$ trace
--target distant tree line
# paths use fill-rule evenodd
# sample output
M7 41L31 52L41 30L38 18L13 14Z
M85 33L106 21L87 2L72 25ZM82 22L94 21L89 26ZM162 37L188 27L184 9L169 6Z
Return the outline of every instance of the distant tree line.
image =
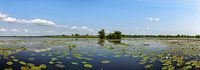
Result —
M90 34L83 35L77 34L74 34L70 35L48 35L44 37L58 38L98 38L98 36L96 35L88 35Z
M137 38L150 37L163 38L200 38L200 35L190 36L192 35L183 35L177 34L179 35L122 35L122 37L131 38Z
M65 35L52 35L38 36L0 36L1 37L42 37L57 38L93 38L108 39L115 39L130 38L142 38L146 37L151 38L151 37L156 38L200 38L200 35L193 35L195 36L187 35L180 35L182 34L174 35L127 35L121 34L123 33L119 31L115 31L112 33L106 34L104 29L100 30L98 33L98 35L91 35L87 34L83 35L79 34Z
M150 37L155 38L200 38L200 35L190 36L192 35L179 35L181 34L175 35L123 35L120 31L116 31L112 33L106 35L104 31L99 31L99 35L88 35L90 34L83 35L78 34L66 35L53 35L39 36L0 36L3 37L43 37L58 38L93 38L108 39L114 39L129 38L152 38Z

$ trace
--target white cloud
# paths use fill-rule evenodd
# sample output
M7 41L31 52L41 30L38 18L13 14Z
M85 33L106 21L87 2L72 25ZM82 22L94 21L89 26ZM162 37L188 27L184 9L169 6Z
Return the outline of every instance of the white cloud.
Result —
M22 32L20 30L16 29L12 29L9 31L16 32Z
M81 29L88 29L88 27L84 26L82 26Z
M93 29L89 29L89 31L93 32L94 30Z
M60 25L55 25L55 27L67 28L70 26Z
M28 21L33 24L42 25L55 25L55 23L51 21L39 19L35 19Z
M0 28L0 31L3 32L29 32L29 30L27 29L14 29L6 28L8 29L4 28Z
M160 18L158 17L151 17L146 19L150 21L155 21L156 22L160 21Z
M79 28L75 26L71 26L73 27L70 27L70 29L77 29Z
M29 24L42 25L55 25L55 23L51 21L48 20L38 19L27 20L23 19L18 19L13 17L9 17L8 15L0 13L0 21L3 22L11 23L15 23L19 24L20 23Z
M29 32L29 30L28 29L24 29L24 32Z
M90 32L94 31L94 30L85 26L80 27L74 26L70 27L65 25L61 25L57 24L52 21L48 20L38 19L39 18L27 20L28 19L21 19L13 17L8 16L10 15L0 13L0 22L3 22L15 24L30 24L42 26L52 26L58 28L63 28L73 30L77 30L80 31L78 30L85 31L92 31ZM35 33L39 33L43 34L39 31L34 31L36 32L32 31L29 31L29 30L25 28L26 29L18 29L10 28L12 29L8 28L10 29L0 28L0 31L3 31L12 32L10 33L15 32L30 32L28 33L32 32ZM46 32L51 33L55 33L54 31L50 31L46 30ZM70 31L72 32L74 31Z
M155 19L151 17L152 18L148 18L148 20L153 21Z
M78 30L83 30L92 31L90 32L94 31L94 30L85 26L79 27L75 26L71 26L73 27L70 27L70 29L78 29L76 30L80 29Z
M160 18L154 18L154 21L160 21Z
M4 32L8 30L4 28L0 28L0 31Z
M8 16L5 14L1 14L0 12L0 19L5 18Z
M54 31L50 31L52 30L48 31L48 33L57 33Z

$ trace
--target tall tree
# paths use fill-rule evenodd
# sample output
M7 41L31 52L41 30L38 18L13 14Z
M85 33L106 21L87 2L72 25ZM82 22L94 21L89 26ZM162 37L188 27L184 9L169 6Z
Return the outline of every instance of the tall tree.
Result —
M102 30L98 32L100 40L101 39L105 39L106 35L105 37L105 30L103 28Z

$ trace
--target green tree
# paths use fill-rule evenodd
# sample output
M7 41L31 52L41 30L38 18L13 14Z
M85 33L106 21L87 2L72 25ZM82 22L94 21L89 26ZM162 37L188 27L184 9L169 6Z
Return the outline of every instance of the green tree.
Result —
M114 33L115 37L115 39L121 39L122 35L123 34L119 31L115 31Z
M122 33L120 31L116 31L113 33L111 33L107 35L107 39L121 39L122 37Z
M102 30L98 32L100 40L101 39L105 39L106 35L105 37L105 30L103 28Z
M75 34L75 36L80 36L80 34Z

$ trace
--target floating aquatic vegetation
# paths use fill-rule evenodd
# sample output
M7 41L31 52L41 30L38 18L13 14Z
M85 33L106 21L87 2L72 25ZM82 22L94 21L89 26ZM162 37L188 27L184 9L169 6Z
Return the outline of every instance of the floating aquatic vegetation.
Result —
M16 57L14 56L9 56L13 59Z
M52 54L58 55L61 54L61 53L57 51Z
M28 58L28 60L33 61L36 59L34 58Z
M7 64L8 65L12 65L14 63L12 61L8 61Z
M87 64L85 63L88 63L84 61L80 63Z
M26 65L26 62L22 61L19 61L20 64L25 65Z
M13 70L13 68L6 68L3 70Z
M32 63L27 63L27 66L31 67L36 66Z
M19 69L24 70L29 70L31 69L27 66L23 66Z
M142 61L140 62L138 63L140 64L146 64L146 61Z
M82 55L80 54L76 54L78 53L72 55L77 58L82 58Z
M13 59L14 62L18 62L20 60L17 59Z
M92 58L83 57L79 59L86 60L92 60Z
M122 56L120 55L114 55L114 57L117 57L115 58Z
M69 52L65 51L63 53L64 56L68 55L68 53Z
M91 64L85 63L84 66L86 68L92 68L93 66Z
M57 58L51 58L51 61L55 61L59 59Z
M107 64L111 62L107 60L103 60L104 61L100 61L102 62L100 63Z
M31 70L41 70L41 68L36 66L35 67L31 67Z
M71 62L71 64L75 65L79 65L78 64L77 62Z
M150 68L154 65L151 64L147 64L149 65L145 65L145 68Z
M54 64L54 62L50 61L49 60L49 64Z
M55 63L61 64L64 63L59 61Z
M56 67L61 68L65 68L65 65L61 64L55 64Z
M54 56L52 54L48 54L48 56Z
M41 56L45 56L45 54L41 54Z
M192 69L192 66L185 66L184 69L188 70Z
M48 67L44 64L39 65L40 68L46 68Z
M170 65L168 66L162 67L163 70L174 70L176 68L174 66Z

